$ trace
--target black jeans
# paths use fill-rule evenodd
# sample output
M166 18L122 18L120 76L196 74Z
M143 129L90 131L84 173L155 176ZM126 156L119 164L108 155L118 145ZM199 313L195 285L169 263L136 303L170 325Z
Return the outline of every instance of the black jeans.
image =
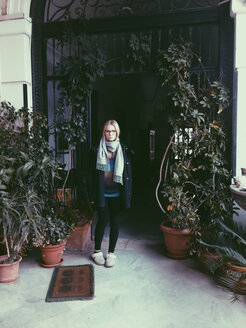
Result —
M95 250L100 250L101 248L101 244L105 230L106 225L109 219L110 227L109 242L109 246L108 251L110 252L114 252L116 244L118 239L119 233L119 222L120 202L120 198L118 197L105 197L105 207L99 207L98 212L98 220L96 225L95 234Z

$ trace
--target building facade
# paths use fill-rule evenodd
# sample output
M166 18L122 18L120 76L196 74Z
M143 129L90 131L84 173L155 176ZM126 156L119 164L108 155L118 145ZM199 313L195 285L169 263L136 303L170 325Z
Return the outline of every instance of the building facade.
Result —
M133 32L140 33L147 33L151 38L153 46L151 50L153 54L162 46L177 38L187 38L195 44L195 49L205 62L207 71L213 76L218 75L231 91L232 99L231 107L225 119L228 135L228 156L234 176L240 176L241 167L245 167L246 157L243 147L246 141L246 130L244 126L246 119L244 88L246 81L246 48L244 38L244 33L246 26L246 1L242 0L221 1L217 0L195 1L179 1L175 0L163 1L148 0L142 1L87 1L65 0L61 1L11 0L0 0L0 101L9 101L17 108L24 106L40 110L53 118L57 91L56 78L53 73L53 67L62 54L57 44L59 34L64 28L65 18L70 14L75 23L77 15L81 15L90 21L86 31L102 43L107 53L116 56L126 35ZM123 127L127 124L127 118L132 115L134 124L129 129L129 133L124 137L135 147L139 148L137 131L144 134L147 129L156 131L156 158L161 151L161 141L164 137L160 132L158 136L160 117L153 109L158 99L158 90L152 86L156 83L150 69L146 71L137 68L134 74L129 74L121 64L110 67L106 73L103 81L95 86L95 93L88 105L89 120L87 145L74 155L74 168L78 169L77 158L86 158L82 156L94 142L93 136L98 135L103 121L107 116L116 116ZM84 162L80 170L83 176L87 173L88 163ZM66 149L62 149L61 154L64 163L68 162ZM124 110L118 105L119 99L128 110ZM195 71L197 81L199 81L199 72ZM56 140L50 140L56 148ZM113 89L115 100L110 96ZM145 148L149 141L147 134Z

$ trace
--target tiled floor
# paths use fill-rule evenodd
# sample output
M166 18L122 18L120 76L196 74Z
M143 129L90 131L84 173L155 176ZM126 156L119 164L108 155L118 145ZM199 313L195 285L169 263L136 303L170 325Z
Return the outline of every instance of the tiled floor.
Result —
M141 215L133 209L122 224L121 235L116 249L117 261L115 267L108 269L104 267L95 266L95 296L93 300L46 303L45 298L53 270L41 267L38 263L34 253L30 256L24 258L20 267L19 278L14 282L0 285L0 328L64 328L176 328L225 328L229 327L240 328L245 326L246 320L246 298L242 297L240 302L232 304L228 293L216 287L211 277L202 272L195 259L173 260L166 257L163 251L163 244L156 218L147 210ZM65 251L63 265L74 265L91 263L89 256L93 248L93 242L85 252L75 251ZM146 215L152 221L151 230L147 226ZM103 243L103 251L107 248L107 236Z

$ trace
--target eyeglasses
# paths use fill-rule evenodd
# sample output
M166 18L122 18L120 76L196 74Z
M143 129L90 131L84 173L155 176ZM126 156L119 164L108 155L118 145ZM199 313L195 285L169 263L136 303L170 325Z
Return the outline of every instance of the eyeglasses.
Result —
M109 133L108 134L112 133L116 133L116 130L105 130L105 133Z

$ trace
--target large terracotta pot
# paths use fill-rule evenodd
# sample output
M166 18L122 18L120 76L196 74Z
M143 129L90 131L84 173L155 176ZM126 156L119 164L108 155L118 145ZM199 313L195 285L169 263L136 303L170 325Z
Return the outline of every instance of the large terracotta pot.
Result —
M19 263L21 262L22 258L23 257L19 256L19 259L16 261L10 264L0 264L0 283L5 283L14 281L18 278L19 268ZM7 259L8 257L7 255L4 255L0 256L0 262Z
M63 261L62 257L65 246L65 243L62 243L55 245L41 246L40 248L41 254L41 258L42 262L40 263L42 266L49 267L53 267L58 265L62 263Z
M79 250L83 251L84 250L90 245L91 241L91 222L87 223L85 225L76 227L70 234L66 245L66 249L71 250Z
M161 230L163 231L166 250L167 256L176 259L183 259L188 257L190 248L189 244L190 234L190 230L188 229L176 229L169 227L165 225L165 222L162 222L160 226Z

